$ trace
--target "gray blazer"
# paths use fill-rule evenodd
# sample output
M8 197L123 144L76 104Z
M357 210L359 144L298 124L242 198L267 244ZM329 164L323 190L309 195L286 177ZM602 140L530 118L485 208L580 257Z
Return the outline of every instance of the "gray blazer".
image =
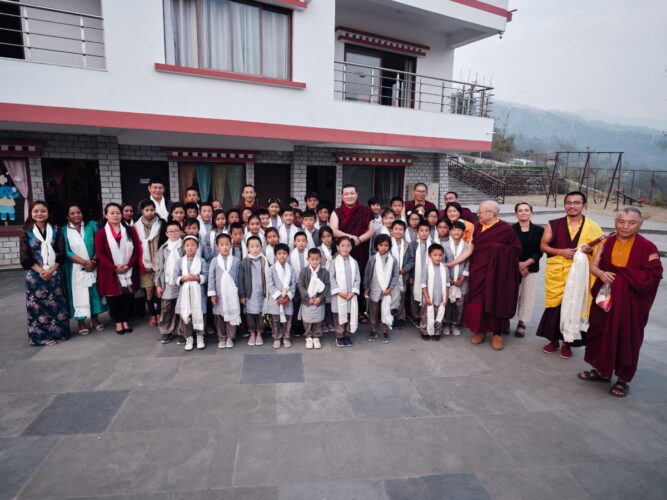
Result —
M281 295L284 284L281 283L276 267L281 265L277 262L272 266L270 267L267 276L267 285L269 296L267 303L267 314L277 315L280 314L280 308L276 300ZM290 275L290 280L287 286L289 289L287 295L290 300L287 305L283 306L284 313L287 315L293 315L293 309L292 300L296 292L296 286L297 276L292 268Z
M459 265L461 275L465 275L466 277L462 286L461 291L462 295L466 295L468 291L468 283L469 279L467 278L469 274L469 258ZM454 256L448 244L443 246L445 251L445 261L450 262L454 260ZM449 268L450 283L452 282L454 275L454 267ZM465 241L461 240L460 244L463 245L463 252L470 246Z
M209 297L214 296L220 297L222 293L220 286L220 282L223 271L222 267L218 263L217 257L211 261L209 267L207 289L207 294ZM231 278L238 287L238 278L240 261L235 257L231 256L232 258L230 271ZM217 315L221 315L223 314L221 301L219 299L217 303L213 308L213 314Z
M329 273L321 265L317 272L317 277L324 283L325 287L323 291L317 294L315 298L322 300L318 306L306 304L310 298L307 291L313 271L309 265L301 270L298 281L298 287L301 298L301 318L304 323L314 323L323 321L325 316L325 310L326 298L330 292L330 284Z
M240 262L238 278L238 283L239 297L244 298L250 298L252 294L251 257L246 257ZM262 280L264 291L265 293L267 288L266 277L266 273L262 273ZM262 256L258 257L266 262L267 266L266 257Z
M167 247L167 243L165 242L158 251L157 260L157 267L154 278L154 283L156 286L164 289L162 299L171 300L178 298L179 289L177 285L166 283L165 272L165 266L170 253ZM178 249L179 255L179 261L183 254L182 247Z
M374 256L370 258L369 257L366 267L363 280L363 290L369 290L373 275L376 261ZM394 289L398 283L399 276L399 272L398 263L394 257L390 281L389 288Z
M207 280L209 269L208 263L202 258L201 270L199 276L199 283L201 290L201 300L202 310L205 314L207 310L207 296L206 292L207 288ZM180 286L180 282L182 275L181 268L182 260L188 257L182 256L176 263L173 275L174 275L173 285ZM177 300L176 306L177 310L180 306L180 289L179 292L179 296Z
M331 299L331 309L333 313L338 313L338 304L337 297L333 296L341 291L344 293L353 292L359 295L362 276L361 276L358 264L354 258L350 257L351 268L356 270L354 280L348 291L340 289L336 279L335 258L332 262L329 272L332 298Z

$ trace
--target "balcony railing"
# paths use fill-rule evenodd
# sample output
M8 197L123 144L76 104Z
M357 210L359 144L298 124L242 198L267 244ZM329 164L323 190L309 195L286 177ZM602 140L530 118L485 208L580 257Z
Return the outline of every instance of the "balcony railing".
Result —
M449 113L483 117L488 117L491 111L492 97L492 87L422 75L414 73L335 60L334 79L334 93L336 99L443 113Z
M37 62L100 69L105 69L104 31L103 20L101 16L85 13L15 1L0 0L0 56ZM99 6L99 0L93 0L90 4Z
M488 174L483 171L464 164L453 158L448 158L448 171L451 176L487 194L492 198L504 204L505 194L505 188L506 184L504 180Z

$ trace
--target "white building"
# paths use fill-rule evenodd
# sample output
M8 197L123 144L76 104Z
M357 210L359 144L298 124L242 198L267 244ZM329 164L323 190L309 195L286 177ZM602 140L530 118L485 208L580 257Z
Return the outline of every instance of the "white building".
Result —
M420 180L429 183L434 199L448 187L447 153L490 150L494 120L487 117L491 99L491 88L453 81L453 57L455 48L503 32L510 17L505 0L0 0L0 265L16 264L18 252L17 233L25 218L25 200L47 199L57 219L62 219L67 201L78 201L91 218L100 218L102 206L111 201L137 201L145 196L148 177L159 175L167 181L170 197L177 200L188 185L198 185L204 198L221 200L226 208L237 203L241 184L254 183L262 204L269 195L302 200L307 191L317 191L321 198L338 203L342 184L352 182L359 186L362 203L371 193L385 200Z

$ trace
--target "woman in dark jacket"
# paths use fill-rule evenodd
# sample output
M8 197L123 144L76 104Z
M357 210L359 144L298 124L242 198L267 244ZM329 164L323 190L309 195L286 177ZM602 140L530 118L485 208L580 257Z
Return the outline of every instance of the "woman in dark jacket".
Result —
M522 245L522 252L519 259L519 270L522 276L522 281L520 285L516 315L518 322L515 332L515 337L524 337L526 324L531 319L535 296L535 289L537 282L537 274L539 270L539 262L542 256L540 245L544 229L532 223L533 207L529 203L521 202L515 205L515 214L518 221L513 226Z

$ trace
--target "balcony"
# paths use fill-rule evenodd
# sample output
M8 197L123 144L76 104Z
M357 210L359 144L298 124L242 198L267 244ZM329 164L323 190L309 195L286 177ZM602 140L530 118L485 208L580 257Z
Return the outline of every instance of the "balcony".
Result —
M483 117L490 117L493 88L475 83L469 83L429 76L393 69L335 60L334 79L334 94L336 100L413 109L423 111Z
M0 57L44 63L95 69L104 69L106 65L104 39L104 29L100 1L94 0L82 3L71 0L60 0L54 3L58 7L51 7L36 5L30 3L0 0Z

